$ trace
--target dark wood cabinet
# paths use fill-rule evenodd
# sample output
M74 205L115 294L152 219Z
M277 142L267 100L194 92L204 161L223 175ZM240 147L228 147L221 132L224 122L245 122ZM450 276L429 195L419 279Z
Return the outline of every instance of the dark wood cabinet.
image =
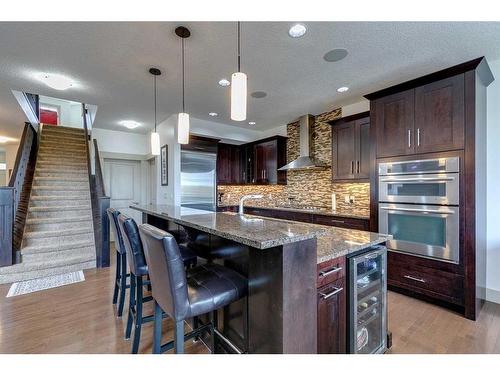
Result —
M375 111L377 157L391 157L462 149L464 145L465 108L464 103L464 73L421 86L414 89L405 91L380 98L374 101Z
M333 181L341 181L364 180L369 179L370 153L370 134L369 130L370 124L369 112L362 113L350 116L331 122L332 126L332 177Z
M414 90L408 90L378 99L374 102L375 110L372 116L376 124L376 140L377 158L390 157L410 154L414 154Z
M345 272L345 258L341 257L323 263L318 265L317 292L317 345L319 354L341 354L346 353L346 295Z
M234 184L241 183L242 179L240 169L240 152L238 146L229 144L219 143L217 153L217 184Z
M416 153L438 152L458 149L462 149L464 145L464 114L465 110L464 101L464 73L456 76L448 78L419 87L415 89L415 135L416 139L415 148Z
M365 219L346 217L326 215L315 214L313 219L313 223L322 225L326 225L344 228L350 229L365 230L369 230L369 220Z
M276 136L270 138L242 145L235 145L219 143L217 159L217 184L286 184L286 171L278 171L278 169L286 164L286 137Z

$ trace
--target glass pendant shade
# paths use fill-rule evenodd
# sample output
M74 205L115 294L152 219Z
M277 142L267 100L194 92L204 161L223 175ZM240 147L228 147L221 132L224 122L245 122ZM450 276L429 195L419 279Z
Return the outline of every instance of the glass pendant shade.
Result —
M151 151L152 155L160 155L160 140L159 133L155 132L152 132L151 135Z
M178 143L181 144L188 144L189 142L189 126L190 128L189 119L189 114L187 113L179 113L178 116Z
M231 81L231 119L235 121L242 121L246 120L247 112L247 75L241 72L237 72L232 74Z

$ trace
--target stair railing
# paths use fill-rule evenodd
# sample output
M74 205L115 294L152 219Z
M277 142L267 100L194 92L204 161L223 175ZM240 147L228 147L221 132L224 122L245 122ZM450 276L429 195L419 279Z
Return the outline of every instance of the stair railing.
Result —
M17 153L14 168L11 175L8 186L0 187L0 227L5 229L0 231L0 266L8 266L14 264L16 260L16 252L20 250L27 213L37 155L38 141L37 133L30 123L25 123L25 125Z
M90 127L89 115L87 110L85 104L82 104L83 112L83 122L86 142L87 160L89 179L91 191L92 214L93 218L94 235L96 250L96 266L100 268L103 267L109 267L110 263L110 250L109 221L106 211L110 206L110 197L106 196L98 147L95 138L92 142Z

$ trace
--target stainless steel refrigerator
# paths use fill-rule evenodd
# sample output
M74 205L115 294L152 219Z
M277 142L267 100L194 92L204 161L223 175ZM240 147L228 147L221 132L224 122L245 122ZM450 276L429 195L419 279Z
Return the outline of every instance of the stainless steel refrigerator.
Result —
M349 277L348 321L348 348L350 353L359 354L372 354L385 352L387 347L387 249L383 246L375 246L364 252L356 254L348 259Z
M190 150L181 150L181 206L186 207L210 211L216 211L216 153Z

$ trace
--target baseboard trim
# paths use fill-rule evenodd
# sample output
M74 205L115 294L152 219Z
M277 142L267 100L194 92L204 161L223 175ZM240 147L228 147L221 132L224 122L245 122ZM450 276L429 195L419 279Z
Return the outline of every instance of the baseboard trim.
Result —
M486 288L486 300L490 302L494 302L495 303L500 304L500 290L490 289L491 288Z

